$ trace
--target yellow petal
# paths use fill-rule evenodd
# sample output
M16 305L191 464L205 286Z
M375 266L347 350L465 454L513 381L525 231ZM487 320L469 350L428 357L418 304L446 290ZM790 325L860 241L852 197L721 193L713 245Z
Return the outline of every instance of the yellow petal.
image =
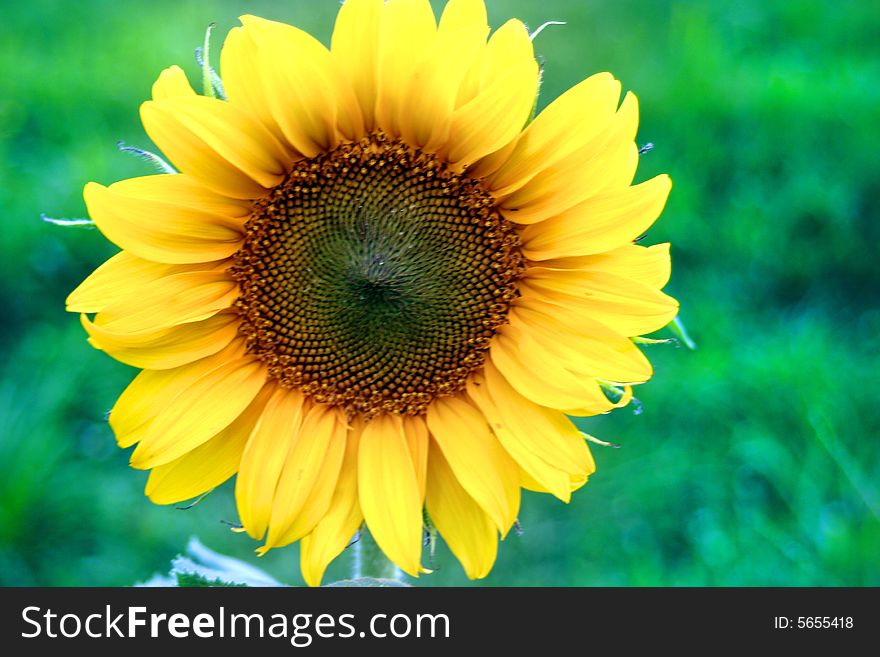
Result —
M525 27L521 21L512 18L494 32L479 57L475 59L460 86L456 106L463 106L488 87L492 86L501 79L506 77L512 65L518 67L535 59L532 42Z
M552 490L542 484L538 481L524 469L521 466L519 470L520 476L520 484L523 489L534 492L543 493L548 493L552 494ZM562 477L565 474L557 471ZM562 484L562 488L564 491L564 484Z
M481 52L485 45L488 28L483 7L484 20L480 20L475 5L483 4L467 0L453 0L447 4L433 46L424 48L409 84L409 89L401 98L402 104L398 112L400 134L407 143L428 152L433 152L447 144L454 119L453 113L461 81L473 61Z
M505 73L479 92L468 102L457 109L452 117L447 155L448 161L465 167L502 148L512 141L519 133L528 119L535 101L539 82L539 68L531 52L531 44L525 27L517 21L512 21L492 36L494 40L499 34L510 32L513 38L528 44L528 49L524 54L509 61L504 69Z
M484 415L461 397L447 397L435 400L428 408L426 418L429 430L462 487L486 512L493 520L503 536L510 529L519 511L520 493L515 465L491 431Z
M169 275L131 289L125 297L109 305L96 315L94 323L104 329L117 333L135 333L141 331L153 331L185 323L206 319L231 306L239 296L238 285L226 272L192 271Z
M338 408L315 403L306 415L299 430L292 440L278 483L274 499L266 544L263 550L292 543L309 533L328 510L337 481L344 454L347 429L344 416Z
M546 260L539 262L542 268L563 270L602 271L640 282L650 287L660 289L664 287L670 278L671 271L670 244L666 243L646 247L634 244L628 244L606 252L585 256L573 256Z
M462 29L476 27L488 34L489 28L486 8L484 0L449 0L444 7L438 27L438 34L454 33Z
M565 503L569 503L571 496L571 489L569 483L571 476L564 471L550 465L521 443L516 437L512 437L502 422L496 421L499 416L496 408L487 395L479 399L481 409L491 420L494 426L498 427L496 434L519 466L520 482L521 487L534 492L550 493ZM478 397L472 395L472 399L477 401Z
M257 37L253 30L246 30L241 27L235 27L229 31L223 45L220 60L223 82L228 102L242 109L255 118L267 129L283 147L286 141L283 132L272 114L269 103L267 85L267 70L260 56L260 50ZM291 148L286 149L292 160L298 159L301 155Z
M183 70L178 65L174 65L162 71L152 88L152 96L153 100L162 100L170 98L180 97L195 96L196 94L192 88Z
M587 475L593 471L594 465L587 446L576 427L561 411L545 408L533 403L515 391L491 362L487 362L483 374L472 376L468 383L468 394L487 417L499 441L521 468L554 495L567 502L570 496L569 480L571 475Z
M652 368L650 363L632 341L576 311L532 299L519 299L508 315L511 324L521 329L556 358L568 369L580 375L619 383L643 383L652 376Z
M478 160L468 168L468 175L475 179L484 179L492 175L501 166L505 163L516 146L517 140L515 138L504 147Z
M268 527L278 481L291 445L299 429L303 411L303 395L299 392L279 387L268 401L258 422L251 433L243 454L236 482L235 496L240 519L244 528L251 537L257 540L262 539Z
M141 439L150 423L182 391L187 388L204 375L230 360L242 357L246 351L243 340L237 340L218 353L185 365L171 369L161 370L144 370L138 374L118 398L109 416L109 423L120 447L127 448Z
M378 83L379 32L384 0L345 0L338 13L331 42L331 52L356 93L363 116L366 129L370 131L375 127L374 120Z
M541 171L588 144L606 127L613 117L620 97L621 85L610 73L600 73L590 77L567 91L547 106L523 132L506 162L487 182L492 190L500 194L515 191Z
M428 453L428 443L429 439L427 427L423 418L419 416L404 416L403 421L404 432L412 459L419 487L421 501L424 501Z
M243 221L229 216L182 205L173 201L148 198L144 193L144 187L162 188L173 176L152 176L148 178L125 180L106 187L89 182L84 189L84 196L90 215L101 232L111 241L134 255L145 259L172 264L208 262L227 258L237 251L242 242Z
M512 65L521 66L527 62L535 60L533 44L527 28L522 22L516 19L510 19L494 32L488 42L485 52L485 56L480 64L481 70L480 89L485 89L506 76L506 72Z
M498 537L497 530L490 517L463 488L436 444L432 444L428 468L426 507L431 520L455 556L461 563L468 577L472 579L484 578L490 571L496 559Z
M154 468L151 472L146 485L145 493L155 504L170 504L194 498L220 485L237 472L248 437L259 418L273 388L267 384L250 405L226 428L206 442L171 462Z
M189 271L206 271L224 263L221 262L206 264L200 263L189 265L172 265L154 262L137 257L126 251L121 251L102 264L91 274L67 297L66 308L69 312L88 313L95 313L123 299L137 289L163 277ZM224 266L229 266L232 262L226 262Z
M502 202L502 212L509 220L522 224L530 224L556 216L588 198L608 190L629 185L632 178L632 154L637 151L634 140L638 124L638 107L634 94L628 93L624 99L620 109L605 130L596 135L589 143L541 171Z
M144 102L141 107L141 118L148 135L178 169L196 179L215 192L238 199L256 199L265 195L268 190L281 182L290 162L289 156L263 124L236 105L213 98L194 96Z
M562 271L546 272L537 268L520 281L520 289L523 297L533 297L559 305L567 306L627 337L637 336L657 330L668 324L677 314L678 302L667 295L642 283L603 271Z
M607 400L594 379L577 376L560 364L556 358L521 329L510 325L504 325L493 338L490 347L491 360L513 388L526 398L539 405L562 410L581 408L590 410L592 414L604 413L613 408L612 404Z
M498 370L490 365L484 372L486 390L499 412L506 430L515 435L542 459L552 466L571 474L588 475L595 470L588 446L575 425L562 412L537 405L518 394Z
M347 546L363 521L363 517L358 500L357 470L358 466L358 450L362 428L357 427L347 435L344 459L329 508L310 534L302 538L300 545L300 561L303 578L309 586L319 586L326 568Z
M547 489L524 470L520 469L520 482L522 487L527 490L540 493L550 493L551 491ZM584 485L589 480L589 476L585 475L567 475L569 490L574 492ZM562 501L568 502L570 500L566 499ZM562 485L565 485L563 481Z
M194 449L230 425L250 404L266 382L266 371L262 362L249 355L229 362L207 373L179 394L152 422L131 457L131 466L140 469L149 469L169 462Z
M671 186L670 178L664 174L638 185L604 193L592 197L557 216L530 226L526 226L521 235L525 255L533 260L598 254L624 245L642 235L656 220L664 208Z
M245 199L236 199L216 193L192 177L182 173L175 174L159 174L132 178L121 181L110 186L115 190L135 198L153 201L160 201L205 212L214 215L238 220L226 223L238 229L245 223L253 208L253 201Z
M433 48L437 33L435 17L428 0L389 0L383 7L380 24L378 63L378 82L375 119L377 126L393 137L399 137L405 99L412 87L413 78L423 60L424 53Z
M587 483L589 479L589 475L584 475L582 476L572 476L570 480L570 484L572 492L577 490Z
M302 511L295 519L279 541L277 545L286 545L302 538L314 529L330 508L343 463L346 445L346 439L349 429L342 417L337 424L335 437L330 442L311 492L302 507Z
M163 370L179 367L217 353L231 343L236 337L240 322L237 315L223 311L207 319L155 330L126 333L108 330L94 323L84 314L79 315L81 324L88 334L88 343L119 361L132 366L144 369Z
M263 68L261 75L272 116L291 145L306 157L313 157L323 151L334 148L342 137L348 140L357 140L364 135L363 118L354 88L328 50L312 36L292 26L251 16L241 16L245 31L254 31L259 42L259 60Z
M592 416L627 406L632 400L632 387L628 385L622 386L614 386L617 392L612 395L609 388L603 386L602 390L608 390L609 395L606 395L605 403L609 405L603 410L599 410L594 407L570 408L563 411L567 416L578 417L585 417ZM618 401L611 401L608 396L616 397ZM602 382L607 385L614 382Z
M383 414L376 417L365 426L360 441L358 460L358 484L360 505L371 533L384 553L405 572L415 577L419 575L422 538L422 510L417 480L411 456L404 435L402 422L398 416Z
M134 367L160 370L178 367L217 353L232 342L237 335L241 319L236 314L222 312L207 319L152 331L132 333L115 333L92 323L85 315L81 315L81 323L88 334L90 343L119 361Z

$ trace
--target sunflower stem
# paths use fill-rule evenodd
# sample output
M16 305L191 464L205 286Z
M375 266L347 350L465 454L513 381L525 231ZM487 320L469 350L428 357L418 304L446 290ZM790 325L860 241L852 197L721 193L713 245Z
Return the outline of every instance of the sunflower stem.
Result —
M359 539L352 547L353 556L352 579L366 578L385 579L401 581L402 574L399 568L387 558L367 529L363 527L359 534Z

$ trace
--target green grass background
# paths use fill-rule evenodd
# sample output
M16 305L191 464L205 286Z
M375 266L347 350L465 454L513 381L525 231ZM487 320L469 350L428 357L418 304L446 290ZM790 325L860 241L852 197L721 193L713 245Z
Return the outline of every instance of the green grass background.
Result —
M674 274L667 290L682 301L682 316L700 348L648 347L657 376L637 393L645 408L638 417L629 408L584 423L592 433L623 445L619 450L596 448L597 473L568 506L536 493L525 495L521 518L524 533L504 541L487 585L880 585L880 412L878 408L880 312L880 185L877 128L880 123L880 4L872 2L765 2L488 0L493 26L515 15L534 28L546 20L568 21L543 33L535 43L546 64L541 105L593 72L610 70L639 96L642 116L639 141L657 144L640 165L639 180L668 171L675 182L669 205L645 243L673 242ZM179 62L198 83L192 52L209 22L217 21L220 36L245 12L292 22L328 41L337 4L331 0L80 1L5 2L0 13L0 299L0 585L127 585L164 570L193 534L214 549L258 563L286 582L300 584L297 547L277 550L257 561L250 538L233 534L219 521L237 519L227 484L189 512L153 505L141 494L146 474L127 468L127 453L117 448L103 416L135 372L89 347L76 316L63 312L65 294L115 250L95 230L58 228L41 222L38 215L84 216L81 188L89 179L105 183L150 172L144 163L115 151L116 140L149 147L136 111L162 67ZM435 559L438 572L417 584L467 584L457 563L442 546ZM332 565L327 581L347 575L348 557Z

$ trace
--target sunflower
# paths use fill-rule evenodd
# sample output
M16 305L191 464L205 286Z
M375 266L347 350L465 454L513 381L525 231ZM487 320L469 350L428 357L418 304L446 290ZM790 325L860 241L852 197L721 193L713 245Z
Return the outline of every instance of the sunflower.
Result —
M514 19L490 34L483 0L449 0L438 23L427 0L347 0L338 12L330 48L293 26L246 15L227 36L220 57L224 96L197 95L178 66L162 71L140 113L146 132L179 172L85 186L84 197L95 226L122 250L93 272L67 299L68 310L79 313L91 345L141 370L115 404L108 419L121 448L133 447L131 466L150 471L145 494L158 505L197 497L235 475L235 496L243 530L263 544L258 552L300 541L302 576L314 586L364 523L388 558L413 577L421 573L424 524L435 527L471 578L486 577L496 559L497 544L516 522L522 489L549 493L566 502L595 469L585 437L568 417L602 414L631 401L631 386L649 380L653 370L633 339L667 325L677 313L677 302L660 291L670 276L669 244L648 247L633 244L660 215L671 186L665 174L635 186L637 102L610 73L599 73L576 85L532 119L541 75L529 31Z

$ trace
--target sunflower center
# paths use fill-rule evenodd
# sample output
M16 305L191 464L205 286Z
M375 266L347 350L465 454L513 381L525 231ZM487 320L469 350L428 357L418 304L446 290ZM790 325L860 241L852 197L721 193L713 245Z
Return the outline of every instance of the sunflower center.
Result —
M231 270L242 288L238 306L249 351L266 361L270 375L285 387L299 389L319 402L343 406L351 414L372 415L381 411L403 414L422 414L433 398L461 392L470 373L481 365L495 328L504 323L524 263L514 227L497 212L494 200L477 181L452 172L439 159L376 133L356 143L346 144L314 158L297 163L283 183L257 204L246 226L246 238Z

